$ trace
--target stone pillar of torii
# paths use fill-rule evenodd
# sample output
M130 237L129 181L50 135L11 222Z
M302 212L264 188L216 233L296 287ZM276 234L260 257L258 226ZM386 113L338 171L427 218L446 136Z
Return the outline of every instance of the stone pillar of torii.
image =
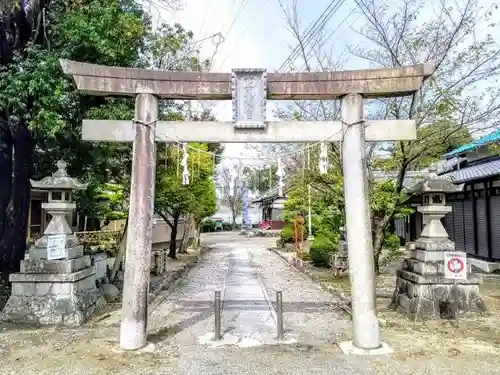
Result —
M155 142L270 143L305 143L342 141L342 154L348 251L352 301L353 340L340 345L343 352L354 353L388 352L387 346L382 343L376 311L375 280L369 201L364 159L366 141L416 140L416 126L414 120L394 120L364 121L363 116L363 99L408 96L419 90L424 80L432 74L435 65L426 63L407 67L333 72L295 73L267 73L262 69L236 69L229 73L157 71L133 68L108 67L65 60L60 61L65 73L73 77L79 90L92 95L135 97L135 119L130 121L114 120L83 120L82 139L92 141L133 142L133 149L129 220L129 232L127 236L120 347L125 350L137 350L147 345L147 300L150 277L150 261L155 179ZM233 100L233 122L184 121L158 121L158 99L183 100ZM266 103L267 99L278 100L324 100L341 99L341 121L266 121Z

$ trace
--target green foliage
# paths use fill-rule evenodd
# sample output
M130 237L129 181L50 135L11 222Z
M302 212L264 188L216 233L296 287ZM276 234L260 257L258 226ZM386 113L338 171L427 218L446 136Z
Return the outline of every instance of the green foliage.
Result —
M232 223L224 222L222 224L222 230L225 231L232 231L234 229L239 229L240 225L236 225L233 229L233 227Z
M51 174L56 160L63 159L68 163L68 174L90 183L89 191L76 195L78 207L82 214L105 220L123 217L122 208L111 207L115 204L94 202L94 194L98 195L102 185L111 179L127 185L130 166L130 145L122 144L85 142L81 140L81 123L83 118L102 118L129 119L133 117L133 101L129 99L106 98L83 95L77 91L71 78L64 75L59 62L60 58L119 66L140 66L140 52L149 29L149 23L143 13L141 5L132 0L112 0L108 1L86 0L77 4L73 2L52 1L44 14L45 29L43 46L28 45L24 53L16 56L14 63L0 71L0 107L7 114L13 134L20 122L26 122L36 143L32 178L39 179Z
M212 157L205 153L199 152L191 156L188 166L190 173L190 180L188 185L182 185L182 170L177 168L177 162L182 156L182 149L169 147L164 153L158 153L166 159L160 159L158 163L155 203L155 211L165 218L172 217L179 217L180 215L190 213L194 215L196 220L200 221L205 217L213 215L216 210L216 205L215 186L212 177L214 167ZM202 144L194 143L189 145L200 150L207 150L207 144Z
M94 219L103 225L107 225L110 221L126 219L128 215L128 204L123 186L117 184L109 183L99 184L94 180L89 185L87 189L75 193L74 197L77 203L78 212L83 216Z
M292 185L292 187L287 193L288 198L284 205L284 213L283 218L286 222L291 223L299 215L306 215L308 212L308 204L307 185L301 183L296 179Z
M270 186L275 186L275 182L277 179L276 174L277 170L277 166L273 165L272 166L260 168L258 169L246 167L243 170L243 174L247 177L248 183L249 188L253 191L259 194L263 194L270 190Z
M312 244L311 244L309 252L310 258L315 266L324 267L328 267L330 264L330 257L332 253L336 250L336 243L332 241L332 239L322 234L316 236Z
M388 180L390 181L375 182L372 186L370 199L372 214L375 217L383 217L388 211L394 211L393 216L396 218L401 218L410 215L415 210L405 205L409 197L403 190L398 193L394 181Z
M216 229L216 223L214 220L208 219L206 219L202 221L201 226L201 232L205 233L210 232L214 232Z
M294 242L294 230L292 225L290 224L288 224L284 226L280 232L280 238L283 244L284 243L290 243Z
M399 237L394 233L389 233L384 236L383 247L385 249L389 250L390 253L396 253L399 249L401 245Z

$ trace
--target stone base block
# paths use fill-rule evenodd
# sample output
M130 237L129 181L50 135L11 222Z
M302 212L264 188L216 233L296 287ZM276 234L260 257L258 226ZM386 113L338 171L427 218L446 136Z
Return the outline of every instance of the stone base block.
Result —
M91 260L90 256L83 256L78 258L73 259L53 260L23 260L22 259L20 273L39 273L62 274L68 274L76 272L91 266Z
M467 264L475 267L486 273L492 273L500 270L500 263L498 262L493 262L480 259L470 258L467 259Z
M443 252L448 251L455 251L455 243L447 238L432 238L420 237L415 243L415 248L418 250Z
M29 250L29 260L34 261L47 260L47 251L46 247L41 248L37 247L31 247ZM73 259L81 257L84 255L83 245L77 245L72 247L67 247L65 250L65 254L64 259Z
M480 279L470 274L469 280L458 280L456 284L451 280L446 279L442 276L435 275L429 276L420 275L406 270L400 270L398 273L397 284L391 300L389 308L396 310L413 320L425 320L443 318L447 319L452 318L457 314L472 312L481 313L486 311L486 306L479 292Z
M95 268L96 286L99 287L110 282L109 281L107 275L107 257L105 253L98 253L90 256L91 260L91 263Z
M416 259L405 259L404 262L403 269L418 274L426 276L437 275L444 275L445 271L444 261L423 261ZM467 262L467 271L469 275L471 271L471 265Z
M75 326L85 323L91 316L95 314L107 303L95 285L95 277L93 267L71 274L17 274L11 275L12 287L12 294L0 315L0 320L14 323L43 324L57 324Z
M363 349L355 346L352 341L345 341L338 344L340 349L344 354L351 355L385 355L394 353L394 350L386 343L382 342L379 348L373 349Z

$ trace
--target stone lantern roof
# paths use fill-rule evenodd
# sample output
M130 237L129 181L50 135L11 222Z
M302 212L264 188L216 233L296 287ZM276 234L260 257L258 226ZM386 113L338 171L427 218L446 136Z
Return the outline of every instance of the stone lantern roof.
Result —
M39 181L30 180L31 186L36 189L45 190L80 190L85 189L88 185L88 183L81 183L76 179L70 177L66 171L67 163L61 160L56 163L57 171L52 174L52 176L46 177Z
M450 181L442 177L437 175L437 166L430 166L428 170L428 174L425 179L422 180L413 185L410 189L410 192L414 194L437 193L449 193L458 191L462 188L454 184Z

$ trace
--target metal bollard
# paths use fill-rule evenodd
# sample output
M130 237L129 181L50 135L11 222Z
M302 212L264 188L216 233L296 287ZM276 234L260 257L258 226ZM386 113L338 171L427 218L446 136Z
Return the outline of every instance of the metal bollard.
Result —
M283 322L283 304L282 291L276 291L276 301L277 323L277 340L279 341L283 340L284 333Z
M215 303L214 307L215 311L214 334L214 341L219 341L221 338L221 292L219 291L215 291Z

